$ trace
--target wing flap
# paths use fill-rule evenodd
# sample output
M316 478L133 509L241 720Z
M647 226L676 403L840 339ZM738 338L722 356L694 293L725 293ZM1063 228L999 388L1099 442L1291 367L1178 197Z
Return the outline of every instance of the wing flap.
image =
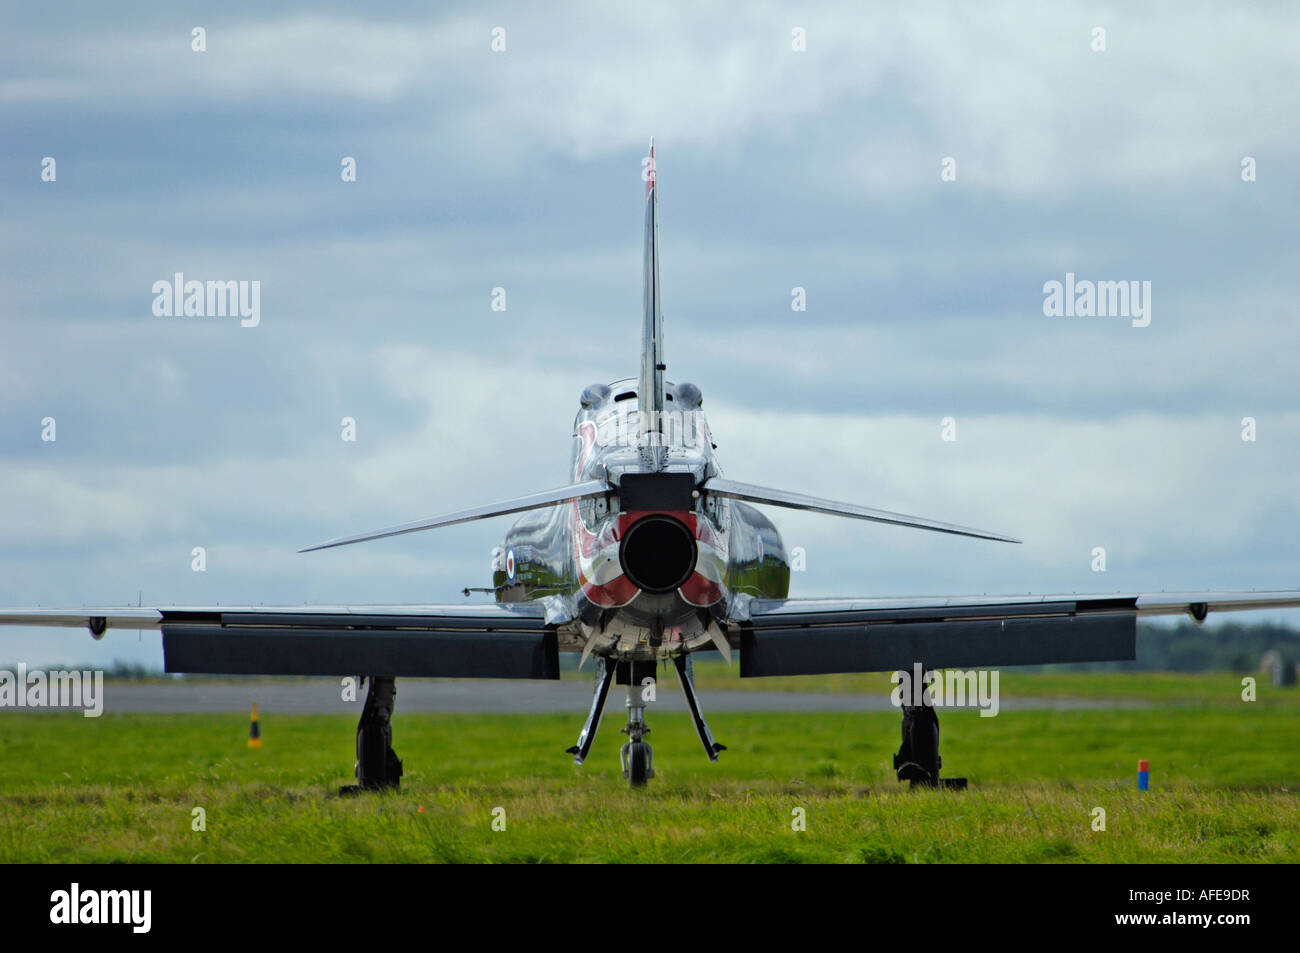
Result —
M762 600L738 597L728 613L741 650L741 677L907 670L918 662L931 669L1133 660L1136 656L1136 621L1139 616L1187 614L1201 622L1210 612L1300 608L1300 590L1258 592L1121 593L1096 595L952 596L860 599L804 599Z
M558 679L560 638L571 640L571 607L551 599L530 602L469 605L319 606L271 606L89 607L78 609L9 609L0 614L0 624L87 627L97 638L108 628L161 628L165 671L201 674L331 676L354 675Z
M1120 660L1136 658L1136 615L1123 612L991 619L987 618L893 624L843 624L815 627L747 628L741 633L740 677L751 677L909 670L918 662L927 669L960 668Z
M199 625L163 624L164 669L168 672L231 674L342 676L363 675L418 677L559 679L557 633L543 629L478 632L462 629L421 629L322 627L262 625Z

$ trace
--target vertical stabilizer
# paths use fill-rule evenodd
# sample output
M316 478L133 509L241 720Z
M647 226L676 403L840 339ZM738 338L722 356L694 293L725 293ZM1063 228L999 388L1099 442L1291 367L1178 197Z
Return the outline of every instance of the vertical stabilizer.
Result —
M656 171L653 137L646 166L643 300L643 333L638 395L639 420L643 451L652 470L662 469L665 457L657 435L660 430L665 401L662 313L660 298Z

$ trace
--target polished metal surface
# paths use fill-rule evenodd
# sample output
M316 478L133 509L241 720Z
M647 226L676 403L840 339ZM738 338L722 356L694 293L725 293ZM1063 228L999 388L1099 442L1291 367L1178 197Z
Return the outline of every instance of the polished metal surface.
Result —
M603 481L590 481L527 495L510 500L480 506L349 536L339 537L299 550L299 552L307 552L379 539L493 517L533 510L608 494L612 489Z
M847 503L833 501L795 492L774 489L713 477L702 486L705 493L756 503L860 519L906 527L1009 543L1021 543L1019 539L978 529Z

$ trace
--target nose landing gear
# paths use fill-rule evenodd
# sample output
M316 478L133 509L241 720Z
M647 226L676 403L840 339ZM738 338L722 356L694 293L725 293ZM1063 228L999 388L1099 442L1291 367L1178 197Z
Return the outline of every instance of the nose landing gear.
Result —
M652 748L645 740L650 731L645 722L646 700L642 684L645 679L655 679L656 665L654 661L632 662L614 662L600 657L597 662L594 694L591 707L577 744L566 750L574 757L575 764L582 764L590 752L600 720L610 686L614 682L627 686L627 701L628 721L622 731L630 738L620 749L620 761L623 776L632 789L643 787L654 774Z
M655 698L649 691L655 680L657 665L653 660L617 662L598 657L596 664L595 685L591 707L577 743L567 749L576 764L582 764L590 753L610 686L615 682L627 687L627 722L622 731L629 739L620 749L620 763L622 774L631 789L643 788L655 775L652 749L645 737L651 732L645 721L647 702ZM709 759L716 762L719 753L727 748L715 741L701 712L694 684L692 660L687 655L674 657L673 661L698 735Z
M643 735L650 733L642 722L639 731L635 729L635 725L630 715L628 727L623 730L633 739L623 745L620 752L620 759L623 777L628 780L629 788L633 789L646 786L648 779L654 777L653 762L653 754L651 746L642 740Z
M627 724L622 730L630 739L621 747L620 758L623 776L627 779L630 789L644 787L649 779L654 777L652 747L643 739L651 732L645 723L645 700L641 683L643 677L654 678L655 663L634 663L629 664L627 687Z

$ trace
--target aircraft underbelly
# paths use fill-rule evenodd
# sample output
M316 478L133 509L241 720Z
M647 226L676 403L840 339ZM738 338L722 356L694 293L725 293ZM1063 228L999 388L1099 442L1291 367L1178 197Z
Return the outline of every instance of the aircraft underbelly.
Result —
M711 646L714 637L709 626L716 627L715 613L725 605L725 591L715 607L703 607L689 603L680 593L656 594L638 592L627 605L609 609L579 597L579 629L588 644L585 654L625 659L665 658Z

